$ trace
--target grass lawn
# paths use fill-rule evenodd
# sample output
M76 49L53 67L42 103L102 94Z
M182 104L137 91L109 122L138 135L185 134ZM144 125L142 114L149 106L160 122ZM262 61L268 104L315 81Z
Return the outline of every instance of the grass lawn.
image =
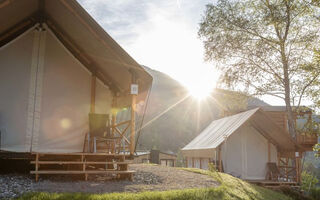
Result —
M96 194L67 193L28 193L17 199L22 200L63 200L67 199L82 200L126 200L132 199L143 200L232 200L230 199L243 200L289 200L290 198L286 196L281 193L276 192L258 186L252 185L239 179L233 177L224 173L212 172L196 169L183 169L189 171L196 173L206 174L212 177L216 180L222 184L218 187L214 188L198 189L174 190L170 191L158 192L125 193Z

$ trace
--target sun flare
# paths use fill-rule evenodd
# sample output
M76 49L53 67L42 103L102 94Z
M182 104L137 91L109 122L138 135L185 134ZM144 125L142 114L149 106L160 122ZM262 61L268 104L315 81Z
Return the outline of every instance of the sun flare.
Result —
M193 85L194 86L187 87L188 90L190 95L196 99L199 100L203 100L207 98L211 93L213 89L214 88L207 85L200 85L200 83L197 87Z
M190 95L196 99L200 101L205 99L210 96L216 86L219 75L213 68L208 66L204 65L191 72L189 77L183 79L183 83L189 92Z

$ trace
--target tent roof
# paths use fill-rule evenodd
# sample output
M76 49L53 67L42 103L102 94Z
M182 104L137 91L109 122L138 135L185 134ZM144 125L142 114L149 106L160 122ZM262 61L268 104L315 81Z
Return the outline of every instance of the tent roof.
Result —
M272 112L286 112L286 106L259 106L263 111ZM312 109L305 106L300 106L299 108L300 110L298 111L303 112L301 111L308 112L312 112ZM296 106L292 106L293 111L298 108ZM252 109L253 108L258 107L256 106L250 106L252 107L248 107Z
M251 110L227 117L214 121L207 127L195 138L191 142L185 146L182 150L192 150L211 149L215 149L231 135L237 131L241 127L246 123L249 123L256 129L265 137L268 139L281 150L288 151L294 150L297 148L299 148L295 142L288 133L279 127L259 108L256 108Z
M8 0L0 1L0 47L6 44L24 32L39 23L45 23L57 37L80 62L107 85L117 94L121 97L129 96L132 74L135 74L139 87L139 93L144 93L150 86L152 82L152 77L112 39L80 5L76 0L22 0L16 1Z

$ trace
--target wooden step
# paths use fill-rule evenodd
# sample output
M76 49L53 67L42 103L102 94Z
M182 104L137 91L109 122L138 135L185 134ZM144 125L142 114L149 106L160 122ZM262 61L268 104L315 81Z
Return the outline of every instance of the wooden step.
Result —
M131 174L135 173L135 171L127 170L127 171L109 170L99 170L75 171L56 170L55 170L45 170L41 171L30 171L31 174Z
M89 174L112 174L121 179L124 178L129 178L131 181L134 171L128 171L128 165L132 163L125 160L126 156L125 154L96 153L52 153L48 152L48 153L41 152L39 153L35 153L35 160L30 163L35 165L35 170L29 173L35 174L36 182L41 174L52 174L50 175L59 174L84 174L85 180L87 180ZM38 168L42 165L62 165L66 166L75 165L83 169L82 170L76 169L68 170L64 169L58 170L50 169L46 169ZM104 169L100 170L94 169L87 169L94 165L105 165ZM115 167L111 165L117 165L117 168L113 169Z
M35 162L37 161L31 161L31 164L37 164L35 163L42 164L57 164L61 165L66 164L82 164L80 165L85 164L110 164L125 165L132 164L132 162L106 162L90 161L82 161L84 162L80 161L41 161Z
M54 155L61 156L59 155L64 156L62 155L71 156L83 156L81 155L86 156L107 156L122 157L127 155L123 154L114 154L101 152L93 153L59 153L45 152L41 152L35 153L35 152L31 154L37 155L35 154L42 155Z

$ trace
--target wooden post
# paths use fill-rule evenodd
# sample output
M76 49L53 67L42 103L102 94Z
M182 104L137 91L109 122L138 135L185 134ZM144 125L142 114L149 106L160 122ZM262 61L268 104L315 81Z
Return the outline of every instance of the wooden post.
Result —
M200 164L200 169L202 169L202 162L201 164L202 158L199 158L200 162L199 160Z
M93 73L91 80L91 100L90 111L91 113L95 113L95 104L96 88L96 77Z
M131 110L131 126L130 143L130 155L134 155L135 145L135 119L136 103L136 99L137 95L135 94L130 94L132 95ZM136 80L135 73L132 73L132 84L135 84L136 82Z
M114 127L116 123L116 116L112 111L111 126ZM115 153L116 144L115 140L113 143L112 141L112 145L111 149L112 147L111 153ZM115 137L115 131L113 127L111 130L111 137ZM120 149L119 148L119 153L120 153ZM122 147L118 147L120 148ZM120 142L121 144L121 141Z
M36 162L35 167L35 173L36 171L35 177L37 183L38 181L39 176L38 171L38 165L39 157L39 153L36 153L36 160L35 164Z
M184 167L188 168L188 157L186 157L186 166Z
M299 182L299 163L298 159L300 159L296 157L295 159L296 171L296 182Z
M268 162L271 162L271 144L268 140Z
M218 151L219 156L218 154L219 160L219 172L222 172L222 165L221 152L221 147L219 147L218 149L219 153Z
M192 156L192 167L193 169L195 165L194 164L194 158Z
M285 159L285 171L286 181L288 181L288 174L289 176L288 171L288 167L289 159L287 156Z
M117 103L117 99L116 94L113 94L114 96L112 101L111 116L112 114L111 119L111 137L115 137L115 128L114 126L116 125L116 121L117 109L116 111ZM111 148L111 153L115 153L116 149L116 141L114 141L113 143L112 141ZM121 147L119 147L119 152L120 154ZM121 144L121 141L120 142Z
M302 152L299 152L299 156L295 158L296 160L296 182L299 183L300 183L301 179L301 158Z
M284 114L284 129L288 132L289 132L288 125L288 123L287 114Z

